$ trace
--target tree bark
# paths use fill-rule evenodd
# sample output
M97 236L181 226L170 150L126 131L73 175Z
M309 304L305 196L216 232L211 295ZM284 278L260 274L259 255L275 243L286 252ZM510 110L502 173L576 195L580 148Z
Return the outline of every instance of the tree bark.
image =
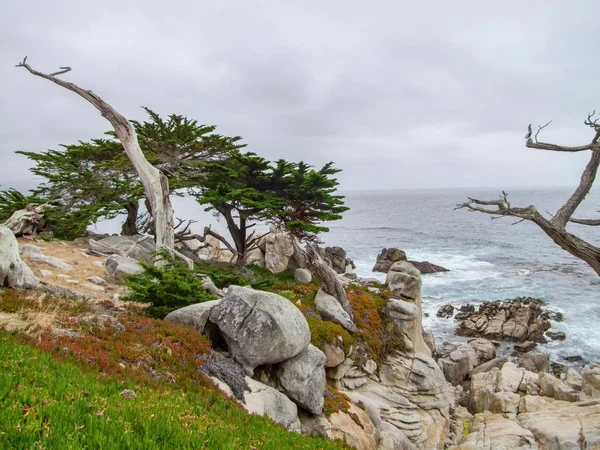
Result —
M121 235L128 236L133 236L139 234L137 228L137 220L139 209L139 203L137 201L126 204L125 207L127 212L127 216L125 221L122 226Z
M314 245L306 244L306 250L301 249L296 240L292 238L296 251L303 255L312 274L320 281L322 289L328 294L336 298L339 303L349 316L352 321L354 321L353 311L345 290L338 277L338 274L323 260Z
M50 74L46 74L33 69L26 62L26 58L16 66L25 68L32 74L48 80L79 95L93 105L112 125L116 134L139 177L144 188L145 195L150 203L156 231L155 237L157 250L163 248L173 254L174 248L174 231L173 212L169 196L168 180L162 172L148 162L138 142L135 130L131 123L120 113L98 96L91 91L83 89L74 83L61 80L55 76L71 71L70 67L61 67L60 71Z
M14 234L8 227L0 224L0 286L18 289L28 289L40 287L40 281L20 257L19 250L19 246Z

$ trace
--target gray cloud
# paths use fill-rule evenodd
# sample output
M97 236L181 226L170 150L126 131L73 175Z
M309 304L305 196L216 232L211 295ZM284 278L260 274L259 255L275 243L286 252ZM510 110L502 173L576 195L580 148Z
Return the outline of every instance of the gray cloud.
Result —
M587 155L563 155L525 149L523 139L527 124L556 120L543 136L553 142L580 143L590 139L590 132L581 125L587 111L600 106L596 84L599 70L595 34L598 2L476 2L374 2L279 2L105 1L96 3L68 1L47 3L30 0L4 5L0 23L0 145L2 186L28 187L36 183L24 158L13 154L16 149L41 151L65 143L97 137L109 126L83 99L13 67L26 54L33 66L48 72L61 65L71 65L75 70L66 77L96 92L131 118L144 119L141 104L164 114L177 112L217 126L220 133L244 136L249 149L270 158L302 159L316 165L332 160L345 171L340 175L343 189L377 189L425 187L573 185L578 179Z

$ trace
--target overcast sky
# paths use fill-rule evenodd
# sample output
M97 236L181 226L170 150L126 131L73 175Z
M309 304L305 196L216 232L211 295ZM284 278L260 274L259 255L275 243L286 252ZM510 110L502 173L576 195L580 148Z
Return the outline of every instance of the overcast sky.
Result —
M0 182L3 187L30 187L38 182L27 170L27 158L12 153L16 150L41 151L64 144L100 136L110 126L93 107L74 94L13 66L26 55L31 66L48 73L68 64L74 71L63 77L97 93L131 119L144 120L143 104L162 114L179 113L216 126L220 134L244 136L249 149L271 159L305 160L316 166L332 159L341 169L341 190L440 187L502 187L576 184L589 155L565 154L527 149L524 145L525 126L555 120L542 137L551 142L576 145L588 142L593 134L582 123L588 111L600 107L599 1L435 1L220 1L49 1L4 0L0 14Z

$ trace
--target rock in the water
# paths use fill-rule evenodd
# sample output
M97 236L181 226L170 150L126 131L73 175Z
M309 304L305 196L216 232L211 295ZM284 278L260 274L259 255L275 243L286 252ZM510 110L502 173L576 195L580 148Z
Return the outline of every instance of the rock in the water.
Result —
M330 321L339 324L347 330L354 333L358 331L355 325L349 316L337 300L336 298L326 293L321 289L319 289L315 297L315 305L318 311L324 320Z
M203 333L213 307L217 305L222 300L213 300L187 306L173 311L166 316L163 320L176 324L188 326L196 330L201 333Z
M514 345L514 349L519 352L525 353L530 351L534 349L537 345L537 343L532 341L527 341Z
M300 421L298 417L298 410L296 405L286 396L280 392L270 387L248 377L246 377L246 381L249 390L244 393L245 401L243 404L244 408L251 413L262 415L266 415L271 418L274 422L282 424L288 430L300 433L301 427Z
M154 259L153 255L156 249L155 244L151 237L146 235L140 235L136 236L111 236L98 240L89 239L89 247L91 251L107 255L116 255L147 263L153 263Z
M457 328L457 334L469 337L484 337L488 339L495 339L520 342L529 341L536 343L545 343L544 332L551 327L548 319L544 318L542 308L543 303L540 299L518 297L512 300L482 303L477 310L471 309L456 315L455 318L462 321Z
M107 259L106 266L106 278L111 281L123 283L128 275L135 275L143 273L143 269L139 264L137 260L131 258L115 255L113 255Z
M421 261L423 262L410 260L408 262L414 266L423 274L428 274L444 272L449 272L449 269L443 267L438 265L433 264L427 261Z
M561 341L566 339L566 335L564 332L560 331L552 332L554 331L548 331L547 333L546 331L546 336L550 338L552 340L559 340Z
M447 318L451 318L454 314L454 306L450 304L446 304L439 308L437 312L437 317Z
M377 257L376 263L372 270L372 271L376 272L380 272L387 273L392 265L396 262L401 261L406 261L407 259L405 252L399 249L395 248L384 248L381 252Z
M421 289L421 274L416 268L409 263L404 261L396 262L390 267L386 277L386 284L389 289L405 297L413 299L420 295Z
M301 268L297 268L299 269L295 269L294 274L295 280L301 283L307 284L312 282L312 274L307 269Z
M247 372L251 374L254 368L263 364L274 364L294 357L308 346L310 342L310 332L307 322L300 310L288 300L276 294L232 285L228 290L222 301L211 310L209 320L218 326L227 344L233 358L241 364Z
M279 381L290 397L307 410L312 413L317 415L321 413L323 409L326 379L324 366L326 361L326 355L311 344L307 348L294 357L282 362L279 371Z

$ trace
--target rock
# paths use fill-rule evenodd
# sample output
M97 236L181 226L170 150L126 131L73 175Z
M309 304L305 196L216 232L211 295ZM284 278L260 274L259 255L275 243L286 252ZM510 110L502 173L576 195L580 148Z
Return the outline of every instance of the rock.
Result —
M337 300L336 298L326 293L320 288L315 297L315 305L318 311L324 320L330 321L340 325L350 332L355 333L358 331L355 325L349 316Z
M548 337L552 340L559 340L561 341L566 339L566 335L564 332L560 331L552 332L553 331L549 331L547 332L546 333L547 338Z
M596 398L600 398L600 364L593 363L585 366L582 372L582 390L585 395L589 398L595 399Z
M323 351L326 357L325 368L331 368L339 366L345 359L345 354L343 349L339 347L335 341L332 343L325 343L324 346Z
M44 269L41 269L40 271L40 275L43 277L48 278L46 277L51 277L55 274L52 271Z
M372 271L376 272L380 272L387 273L392 265L396 262L401 261L406 261L407 259L405 252L399 249L395 248L384 248L381 252L377 257L376 263L372 270Z
M245 401L243 405L248 412L260 415L266 415L271 418L274 422L279 423L290 431L300 432L301 428L297 406L283 394L276 390L246 376L246 382L248 386L248 391L244 392Z
M22 257L24 256L39 255L43 255L43 253L42 249L38 246L31 244L24 244L19 247L19 252Z
M468 377L469 373L477 364L477 356L475 350L467 344L457 344L459 345L447 344L440 351L440 356L438 360L438 364L442 371L446 380L453 385L459 385Z
M97 240L89 239L89 247L92 252L108 255L116 255L147 263L153 263L155 259L153 255L156 249L155 244L151 236L145 235L139 235L135 236L110 236Z
M270 232L265 239L266 244L265 251L265 267L273 273L280 273L287 269L290 257L294 254L294 246L290 237L288 234L281 231L275 226L271 224L270 228Z
M413 321L417 319L419 315L419 310L418 306L414 303L402 300L396 299L390 299L385 307L385 314L389 316L392 320L401 322L406 321Z
M549 358L548 354L544 353L535 353L529 352L522 356L521 364L523 368L530 371L535 373L542 372L549 372Z
M476 351L477 359L476 366L489 361L496 357L496 348L492 342L486 339L478 338L476 339L472 339L468 341L468 345L472 347Z
M347 412L339 411L328 417L331 424L331 438L341 440L357 450L369 450L377 448L377 430L365 412L354 404L350 404Z
M95 284L89 283L85 283L81 286L88 289L99 292L105 292L105 288L101 286ZM69 282L69 280L66 281Z
M290 397L307 410L316 415L322 413L324 402L324 396L326 379L324 366L326 361L326 355L313 345L309 345L308 347L297 355L281 363L279 371L279 381Z
M579 362L583 361L583 357L580 355L568 355L562 357L565 361L572 362Z
M98 261L98 260L93 262L94 265L100 268L104 268L104 262L102 261Z
M85 278L87 279L86 280L97 285L106 285L106 280L98 276L89 276Z
M73 269L73 266L69 264L65 261L61 259L52 256L48 256L43 254L29 254L28 257L30 261L38 263L46 264L61 270L69 271Z
M518 391L524 376L525 370L516 366L513 362L508 362L503 365L498 374L497 390L500 391L513 393L517 393Z
M491 450L538 449L533 433L516 422L507 418L502 414L494 414L489 412L476 414L470 432L466 437L461 445L449 448L452 450Z
M220 303L213 307L210 313L209 320L218 326L227 344L233 358L241 364L248 373L252 373L254 368L263 364L274 364L294 357L306 348L310 342L310 331L306 320L298 308L285 298L275 294L232 285L228 290Z
M335 272L339 274L343 274L347 272L347 265L353 265L350 259L350 264L348 264L348 259L346 255L346 251L340 247L324 247L326 248L319 249L319 253L322 258Z
M472 376L479 373L490 372L495 366L499 369L509 360L505 357L497 357L487 362L475 367L470 373L471 377Z
M457 334L469 337L484 337L490 339L521 342L530 341L535 343L546 342L543 334L550 326L550 322L542 316L542 307L543 303L541 300L527 297L518 297L511 300L492 302L485 302L478 306L478 310L469 310L457 314L454 318L461 321L457 329ZM525 346L520 348L525 351Z
M221 300L219 299L195 304L184 307L173 311L166 316L163 320L176 324L190 327L201 333L203 333L213 307L219 304Z
M218 352L212 352L204 361L201 370L210 377L217 380L217 384L222 391L234 396L239 400L245 402L245 391L249 391L250 389L247 383L245 373L242 367L230 358L223 355ZM225 384L226 388L225 390L221 384Z
M421 289L421 274L416 268L409 263L404 261L399 262L395 262L390 268L386 276L386 284L388 288L396 293L408 298L413 299L420 295Z
M539 373L538 378L541 391L543 395L557 399L572 402L577 401L579 396L578 392L571 388L549 373Z
M129 389L125 389L119 394L122 398L126 398L128 399L133 398L136 396L135 391Z
M519 344L514 345L514 349L519 352L525 353L530 351L534 349L537 345L535 342L531 341L526 341Z
M260 248L254 248L248 252L245 258L245 265L256 265L260 267L265 267L266 263L266 259L265 254Z
M301 268L299 268L294 270L294 276L295 280L301 283L307 284L311 283L312 279L312 274L307 269Z
M454 314L454 306L450 304L446 304L439 308L437 312L437 317L447 318L451 318Z
M427 261L422 261L422 262L410 260L408 262L414 266L423 274L430 274L435 273L446 272L450 271L450 270L441 266L433 264Z
M418 448L412 444L409 438L396 427L386 422L383 422L379 430L380 438L378 450L418 450Z
M106 278L111 281L121 283L125 280L128 275L135 275L143 273L143 269L135 259L116 255L113 255L106 260Z
M431 352L431 354L435 354L436 348L435 338L432 332L424 330L422 334L425 343Z
M578 372L571 368L568 368L565 378L564 383L571 388L576 391L582 391L582 376Z
M526 412L518 415L518 424L532 432L539 445L540 449L548 450L577 449L593 449L600 448L600 404L573 403L551 400L545 403L541 409L533 412Z

